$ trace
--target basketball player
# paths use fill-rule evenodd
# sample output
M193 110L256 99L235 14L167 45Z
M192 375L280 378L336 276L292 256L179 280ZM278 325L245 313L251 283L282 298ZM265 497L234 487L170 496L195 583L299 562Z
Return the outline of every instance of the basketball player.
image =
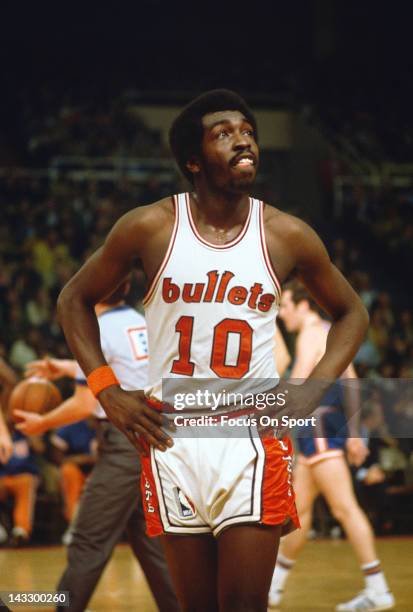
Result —
M309 428L302 428L297 438L299 453L294 475L297 508L302 528L289 535L282 541L270 591L269 604L276 607L281 601L284 585L300 551L306 542L308 532L312 523L312 511L315 498L321 493L326 500L334 517L340 522L358 558L365 580L365 589L351 601L337 606L337 611L351 611L362 610L371 611L392 609L395 605L394 596L390 593L375 550L373 532L366 515L360 507L354 493L350 471L345 459L345 451L347 451L349 462L359 466L363 462L368 451L358 433L356 414L348 422L349 434L355 437L346 437L343 432L346 428L346 420L342 408L343 402L338 388L330 390L323 400L318 413L318 424L315 432ZM281 299L280 316L289 332L297 333L296 344L296 357L291 375L293 379L305 379L324 355L329 331L329 323L321 318L315 306L303 286L295 281L286 285ZM342 377L356 378L353 367L349 366Z
M277 371L281 377L289 366L291 362L291 357L285 342L282 334L279 329L277 324L276 328L274 342L275 344L273 353L275 361Z
M4 412L7 408L10 392L17 382L18 378L14 371L0 357L0 384L1 388L0 397L0 464L6 464L12 455L13 449L13 443L4 416Z
M5 465L11 456L13 449L13 445L8 428L5 421L2 410L0 404L0 463Z
M255 437L251 427L245 437L187 439L161 427L166 417L157 408L162 400L162 379L184 394L199 389L198 381L207 378L231 391L246 383L255 392L270 391L278 378L272 354L275 322L281 282L295 272L333 320L326 353L308 378L334 380L349 365L366 332L368 315L356 294L330 260L318 236L303 222L248 196L257 172L259 154L256 120L243 99L228 90L213 90L192 101L176 118L170 130L170 143L179 167L193 185L193 192L180 194L128 212L114 226L103 245L85 264L62 291L58 301L59 314L69 345L110 420L141 450L142 442L149 446L143 459L142 487L147 494L145 508L149 535L161 535L182 610L265 611L280 536L298 525L289 471L292 452L289 440ZM150 283L145 306L150 351L149 384L145 390L131 392L121 389L101 350L93 305L116 288L128 273L135 258L140 258ZM291 389L285 413L306 416L316 407L326 387L310 382ZM226 409L221 405L214 413L221 415ZM200 404L191 413L203 413Z
M53 379L63 376L72 376L76 382L74 394L55 409L43 415L19 410L14 411L23 421L16 426L26 434L42 433L50 429L76 422L93 414L97 417L99 449L98 459L87 481L81 497L68 548L68 565L58 585L58 590L67 590L70 594L70 611L77 612L84 611L116 544L126 529L131 547L144 572L150 588L160 610L166 612L179 610L168 572L161 544L158 540L146 537L142 504L139 491L140 462L135 449L118 429L108 422L105 414L87 386L83 373L74 361L53 359L33 362L27 366L29 375L38 375ZM133 309L125 304L124 298L130 286L126 283L96 306L104 356L113 368L124 389L132 389L146 384L147 379L148 357L146 327L145 319Z
M2 404L0 401L0 465L5 464L9 461L13 451L13 443L4 417ZM0 545L7 540L8 536L7 532L3 525L0 522ZM1 376L1 368L0 370L0 378ZM1 366L1 360L0 363Z

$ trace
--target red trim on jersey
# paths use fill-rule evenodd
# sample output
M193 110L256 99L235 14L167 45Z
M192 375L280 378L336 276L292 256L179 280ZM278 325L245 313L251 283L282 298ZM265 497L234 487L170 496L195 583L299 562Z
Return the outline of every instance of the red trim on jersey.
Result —
M179 223L179 207L177 197L175 194L173 197L173 201L175 216L174 226L169 242L167 250L155 276L154 277L146 294L143 299L143 305L146 306L152 298L156 288L161 275L165 268L168 262L172 252L176 237Z
M199 233L194 222L191 211L189 200L189 194L185 193L186 204L188 217L191 228L196 238L203 244L207 246L218 250L222 250L233 247L242 240L246 233L248 229L252 215L252 211L253 207L251 198L249 198L249 206L250 206L248 215L243 227L238 235L231 241L222 245L218 245L210 242L204 239Z
M300 526L295 503L295 496L292 485L292 466L293 452L291 440L285 437L282 441L276 439L272 436L264 436L261 439L265 455L264 469L261 494L262 496L262 510L261 523L271 525L283 525L283 535ZM283 450L283 446L287 446L287 450Z
M145 401L149 407L158 411L159 412L172 413L176 412L175 411L174 407L166 403L159 400L156 397L152 396L151 397L147 397L146 396Z
M141 456L142 473L141 474L141 487L142 501L146 523L146 531L148 536L153 537L164 534L164 531L161 519L159 507L159 501L154 477L152 467L152 462L149 447L148 448L148 456Z
M264 204L261 200L259 203L259 214L260 236L262 249L266 266L271 278L276 286L279 296L281 296L281 285L272 265L271 260L269 255L266 241L265 237L264 224Z

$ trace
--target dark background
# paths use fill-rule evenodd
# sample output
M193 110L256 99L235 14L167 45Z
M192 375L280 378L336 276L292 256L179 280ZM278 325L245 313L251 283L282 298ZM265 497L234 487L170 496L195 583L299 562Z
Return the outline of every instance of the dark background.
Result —
M347 103L362 104L378 109L396 105L401 108L407 108L412 98L411 49L411 24L408 3L340 2L321 0L242 4L238 3L173 3L156 0L140 2L133 6L123 3L94 7L65 3L53 4L5 3L1 28L2 104L14 104L23 91L34 93L51 80L64 92L80 88L93 89L103 95L113 95L114 91L127 85L138 87L144 95L155 98L157 93L168 91L171 98L181 101L187 94L217 86L234 87L256 100L279 96L280 101L335 101L345 99Z

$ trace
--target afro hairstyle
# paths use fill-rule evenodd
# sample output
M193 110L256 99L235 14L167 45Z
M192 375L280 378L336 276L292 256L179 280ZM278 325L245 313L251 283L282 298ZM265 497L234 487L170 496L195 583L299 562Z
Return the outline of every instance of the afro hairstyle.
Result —
M216 89L205 92L190 102L173 121L169 133L169 142L172 152L181 171L188 180L193 184L193 175L186 166L187 162L195 155L199 154L203 135L202 118L207 114L222 111L235 110L241 112L253 127L256 139L258 140L257 125L254 115L243 98L235 92L225 89Z

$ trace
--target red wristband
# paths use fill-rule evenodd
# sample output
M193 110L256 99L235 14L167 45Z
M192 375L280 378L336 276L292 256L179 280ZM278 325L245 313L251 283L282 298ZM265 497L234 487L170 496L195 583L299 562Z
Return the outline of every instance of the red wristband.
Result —
M87 377L87 382L89 387L93 394L96 398L101 391L110 386L115 385L120 385L120 384L113 371L109 366L106 365L95 368Z

